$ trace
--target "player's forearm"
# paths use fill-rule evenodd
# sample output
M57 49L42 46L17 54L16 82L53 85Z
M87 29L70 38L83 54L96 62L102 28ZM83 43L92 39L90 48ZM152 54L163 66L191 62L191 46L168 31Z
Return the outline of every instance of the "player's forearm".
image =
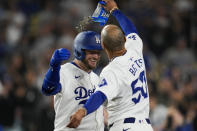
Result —
M60 81L60 76L59 74L60 70L60 66L53 68L51 66L45 76L42 86L42 93L46 95L53 95L57 93L61 90L61 85L59 81Z
M93 112L99 108L104 102L107 98L106 97L102 92L98 91L97 91L92 95L90 97L84 106L85 110L86 108L87 114L85 115L87 115Z
M126 36L131 33L137 33L136 27L134 25L119 9L117 9L113 11L112 14L116 19L119 23L122 29Z

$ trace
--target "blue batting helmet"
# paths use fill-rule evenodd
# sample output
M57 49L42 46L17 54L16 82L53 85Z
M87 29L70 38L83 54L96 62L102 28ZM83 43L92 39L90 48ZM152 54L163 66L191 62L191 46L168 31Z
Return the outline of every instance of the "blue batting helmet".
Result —
M84 50L102 50L100 35L98 33L91 31L85 31L80 33L75 37L74 42L74 54L75 58L77 58L79 60L83 60L85 58L85 54Z

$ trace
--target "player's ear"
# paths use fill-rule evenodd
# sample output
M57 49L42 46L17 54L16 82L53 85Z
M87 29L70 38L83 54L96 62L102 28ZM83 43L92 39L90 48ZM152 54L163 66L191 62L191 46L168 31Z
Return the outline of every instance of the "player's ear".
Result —
M101 45L103 49L108 56L109 58L110 52L109 51L105 46L104 42L102 42Z
M105 48L104 44L105 43L101 42L101 45L103 49Z
M102 42L101 45L102 47L105 52L109 52L108 47L107 49L104 42Z

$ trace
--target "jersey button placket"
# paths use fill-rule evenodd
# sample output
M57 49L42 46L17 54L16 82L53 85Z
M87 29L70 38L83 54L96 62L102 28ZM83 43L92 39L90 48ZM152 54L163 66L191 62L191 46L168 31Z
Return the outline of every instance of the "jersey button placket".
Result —
M96 127L95 131L100 128L98 128L99 124L97 118L96 120L97 116L97 111L95 111L95 115ZM91 75L90 74L92 73L88 73L88 78L91 85L92 89L94 88L94 84L93 84L91 79Z

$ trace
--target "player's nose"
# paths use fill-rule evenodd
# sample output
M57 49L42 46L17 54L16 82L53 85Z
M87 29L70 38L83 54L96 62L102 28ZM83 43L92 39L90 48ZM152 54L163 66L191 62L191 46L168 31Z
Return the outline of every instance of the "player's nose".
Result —
M100 60L100 54L96 54L95 53L94 58L98 60L99 58Z
M95 53L91 55L93 56L92 57L96 59L99 59L100 57L100 53Z

